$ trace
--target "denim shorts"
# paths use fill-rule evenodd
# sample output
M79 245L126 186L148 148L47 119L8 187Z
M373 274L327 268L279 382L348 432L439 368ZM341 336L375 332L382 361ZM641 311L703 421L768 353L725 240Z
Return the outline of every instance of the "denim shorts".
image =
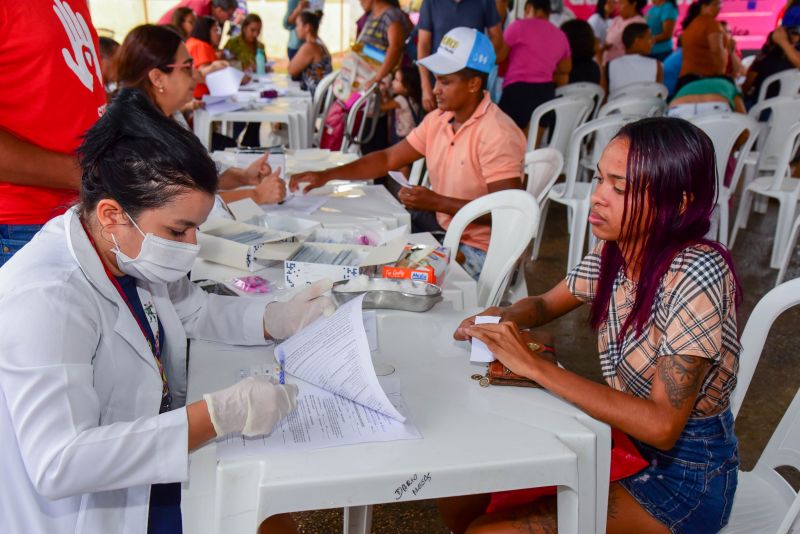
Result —
M0 267L6 263L10 258L32 239L35 234L42 228L42 225L0 225Z
M663 523L674 533L706 533L717 532L727 524L737 484L739 462L738 441L735 435L733 418L730 409L716 415L698 418L690 418L674 447L668 451L663 451L634 440L637 447L644 458L651 464L635 475L620 481L621 485L654 517Z

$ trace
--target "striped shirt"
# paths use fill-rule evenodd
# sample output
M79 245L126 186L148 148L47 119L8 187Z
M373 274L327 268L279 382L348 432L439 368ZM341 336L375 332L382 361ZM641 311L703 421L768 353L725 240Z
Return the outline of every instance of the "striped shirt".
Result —
M634 304L636 283L627 278L622 268L615 278L606 321L600 325L598 333L598 348L604 380L613 388L642 398L649 398L658 358L682 355L707 358L712 364L697 397L691 416L696 417L714 414L727 407L730 395L735 387L740 349L737 333L734 278L722 256L714 249L705 245L693 245L677 254L663 278L654 299L650 317L641 334L637 336L632 325L621 342L617 343L618 335ZM571 293L581 301L591 303L596 293L600 270L602 242L567 276L567 284Z

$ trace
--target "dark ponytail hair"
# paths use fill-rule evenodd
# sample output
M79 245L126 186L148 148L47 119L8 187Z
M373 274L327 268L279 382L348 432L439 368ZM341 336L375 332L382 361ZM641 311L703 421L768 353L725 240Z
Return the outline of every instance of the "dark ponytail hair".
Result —
M86 134L78 150L81 173L81 211L85 215L91 212L102 199L114 199L134 220L142 211L165 206L188 189L214 194L217 188L217 171L214 163L196 136L163 114L144 93L135 89L122 89L109 106L106 112Z
M315 11L305 10L300 13L299 16L301 23L309 25L311 28L314 36L318 36L318 34L322 16L322 11Z
M691 4L688 9L685 17L682 22L682 29L686 30L691 23L696 17L700 15L702 7L706 5L710 5L714 0L697 0Z
M614 284L620 270L626 268L625 255L634 242L641 243L635 262L639 265L640 274L633 306L619 333L617 342L621 342L631 329L639 336L652 316L652 309L662 280L676 256L687 247L700 244L712 248L723 258L735 280L737 306L741 300L741 291L729 251L719 243L706 238L717 197L717 175L713 142L703 131L681 118L647 118L625 125L614 138L627 141L628 147L624 207L620 241L606 241L603 247L596 293L590 312L590 324L596 331L608 318L608 310ZM647 234L637 238L637 233L642 231Z

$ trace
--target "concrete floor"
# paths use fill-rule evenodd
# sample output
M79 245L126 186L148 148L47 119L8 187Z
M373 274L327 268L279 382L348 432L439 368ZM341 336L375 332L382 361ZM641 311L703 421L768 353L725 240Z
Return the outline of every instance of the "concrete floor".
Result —
M737 419L736 430L739 437L743 471L752 468L800 384L800 368L797 364L800 350L800 306L784 313L773 325L746 399ZM773 237L777 206L771 205L767 215L752 214L748 229L740 232L734 251L735 264L744 292L744 301L738 312L740 333L757 301L773 287L777 272L768 267ZM587 309L578 309L555 322L548 328L556 337L558 356L564 366L582 375L600 381L600 374L595 337L587 325ZM542 293L564 277L568 239L565 212L555 206L550 209L545 239L542 244L539 260L526 266L529 291L533 294ZM438 515L432 501L420 501L414 503L375 506L372 532L376 534L403 534L407 533L448 534ZM335 534L342 531L342 517L340 509L295 514L303 533ZM787 279L800 276L800 253L796 252Z

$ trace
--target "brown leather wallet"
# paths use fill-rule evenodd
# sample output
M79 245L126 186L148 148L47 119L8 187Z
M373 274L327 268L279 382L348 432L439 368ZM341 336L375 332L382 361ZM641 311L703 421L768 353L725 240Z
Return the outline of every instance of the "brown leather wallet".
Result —
M538 388L542 387L538 383L531 379L514 373L510 370L498 360L489 363L486 375L490 385L514 386L519 387L533 387ZM531 336L531 341L527 344L530 350L555 363L556 363L556 356L554 347L550 344L541 343L535 340Z

